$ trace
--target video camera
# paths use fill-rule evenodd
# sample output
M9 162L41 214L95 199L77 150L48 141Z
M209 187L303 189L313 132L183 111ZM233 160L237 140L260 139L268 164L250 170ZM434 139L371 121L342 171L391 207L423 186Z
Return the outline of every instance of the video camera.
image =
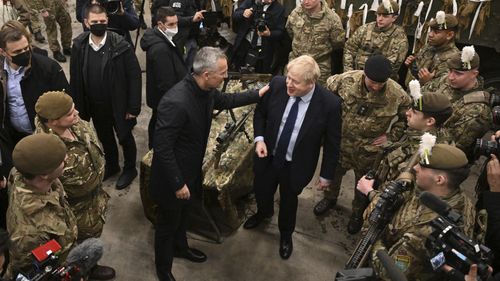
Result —
M121 4L122 0L98 0L99 4L100 5L105 8L107 14L109 15L113 15L118 13L121 7Z
M497 156L497 158L500 158L500 140L496 139L495 141L487 140L479 138L480 139L476 139L476 144L474 148L474 155L478 158L482 155L487 156L485 157L490 157L491 153ZM499 105L499 109L500 111L500 107Z
M472 264L477 264L478 274L479 280L487 280L489 275L488 266L493 261L493 252L487 247L478 243L464 234L459 227L462 222L462 216L451 209L449 205L434 195L428 192L423 192L420 196L420 201L440 216L430 222L434 230L428 238L426 242L426 248L431 254L430 262L433 269L438 270L445 264L449 265L464 274L468 273Z

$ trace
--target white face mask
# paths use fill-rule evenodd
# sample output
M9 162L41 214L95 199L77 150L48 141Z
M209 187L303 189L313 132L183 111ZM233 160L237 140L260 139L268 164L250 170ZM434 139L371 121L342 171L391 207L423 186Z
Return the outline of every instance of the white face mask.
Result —
M174 27L176 28L168 28L164 31L166 35L172 38L178 33L178 27Z

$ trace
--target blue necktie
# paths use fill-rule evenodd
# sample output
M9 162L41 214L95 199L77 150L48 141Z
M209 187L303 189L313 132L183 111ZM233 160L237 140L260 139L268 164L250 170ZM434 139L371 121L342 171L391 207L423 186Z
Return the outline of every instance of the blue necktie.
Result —
M280 136L274 157L273 162L276 168L281 168L284 164L286 159L286 155L290 141L297 117L298 113L298 106L301 99L300 97L297 97L289 112L288 116Z

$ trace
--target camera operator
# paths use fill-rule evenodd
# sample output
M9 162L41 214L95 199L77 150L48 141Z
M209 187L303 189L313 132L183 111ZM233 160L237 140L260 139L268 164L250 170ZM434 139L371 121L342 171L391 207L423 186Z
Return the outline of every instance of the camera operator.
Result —
M233 49L231 60L232 67L238 71L243 66L255 67L255 72L260 73L271 73L271 66L273 62L274 52L284 32L285 24L284 8L277 0L246 0L233 12L233 19L238 26L238 30Z
M386 232L375 243L372 249L372 265L382 280L388 280L384 269L375 254L378 250L386 249L390 255L409 280L435 280L436 274L428 261L428 255L425 245L426 240L433 230L429 223L439 215L421 203L419 199L419 192L426 191L439 197L459 213L463 215L463 230L466 235L472 234L474 223L475 211L472 203L461 190L460 185L469 175L468 161L464 152L453 146L445 144L437 144L430 148L426 148L429 153L421 155L421 162L414 166L415 176L415 187L410 193L406 200L396 213L386 228ZM357 189L373 201L379 199L377 191L373 190L373 181L364 177L358 182ZM426 151L422 147L420 151Z
M86 9L93 4L98 4L106 8L108 19L108 30L113 31L125 37L125 38L132 46L134 45L129 31L136 30L140 25L140 20L133 6L133 0L76 0L76 7L75 11L77 20L82 23L84 31L88 31L88 28L85 26L84 21L86 13Z

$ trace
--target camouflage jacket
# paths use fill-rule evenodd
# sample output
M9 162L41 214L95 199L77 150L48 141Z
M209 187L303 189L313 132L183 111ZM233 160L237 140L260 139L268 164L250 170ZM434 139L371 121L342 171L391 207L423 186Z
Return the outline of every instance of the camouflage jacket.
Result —
M25 0L31 9L33 9L39 12L47 11L51 12L51 10L54 14L54 11L52 11L56 8L56 4L58 6L62 6L66 5L61 1L63 0Z
M7 211L7 229L11 236L12 246L9 251L10 257L10 261L7 273L8 276L20 271L24 272L29 271L32 267L33 258L31 254L32 250L54 238L62 247L61 260L64 260L69 251L75 244L77 236L77 227L74 215L69 207L61 182L59 180L55 180L50 191L46 193L38 193L31 188L26 184L22 175L14 168L9 177L9 207Z
M396 213L391 222L386 229L385 235L376 241L372 250L372 266L382 280L389 280L384 268L379 261L376 255L377 250L385 249L394 260L396 264L403 272L407 277L408 280L420 281L427 280L443 280L444 277L433 271L428 258L428 253L425 246L426 239L431 234L433 230L429 223L434 219L438 217L436 213L422 204L419 199L419 190L415 188L410 193L407 200L403 205ZM475 222L475 209L473 204L467 196L459 189L446 197L441 197L441 199L451 206L454 210L463 215L463 232L471 238Z
M72 126L70 130L77 139L72 140L62 137L59 138L66 144L67 150L67 156L63 173L60 179L68 196L68 200L73 211L77 219L79 234L78 240L81 241L87 238L94 237L99 237L102 232L109 196L102 188L102 182L104 174L104 155L97 138L95 131L89 122L80 119L79 122ZM35 120L35 133L45 132L50 133L53 131L48 128L36 117Z
M364 82L364 73L359 69L330 77L327 81L327 88L334 93L338 95L343 99L342 110L342 117L343 121L341 147L341 163L344 168L354 168L362 171L373 164L376 156L381 150L381 147L372 145L374 139L386 133L389 141L396 141L400 139L404 131L406 119L405 114L411 105L411 100L402 87L390 78L381 93L375 94L367 91Z
M452 138L457 146L465 152L470 162L474 162L474 157L473 152L475 144L477 138L482 138L488 131L492 124L492 115L489 103L490 94L483 90L482 83L478 83L478 86L473 89L466 91L460 91L452 88L446 83L441 85L438 91L449 96L452 102L453 114L445 123L443 127Z
M302 55L309 55L313 57L319 65L321 72L320 83L324 84L326 80L331 74L331 61L330 56L333 49L342 47L344 42L345 34L340 18L333 10L329 9L327 4L322 1L322 8L320 12L312 15L307 14L300 5L296 7L289 16L286 25L286 29L289 35L292 39L292 50L289 56L289 61Z
M381 185L389 181L395 180L399 175L407 166L411 156L418 151L422 135L424 132L410 128L407 128L401 140L392 144L384 149L384 156L377 168L376 174L376 178L380 186ZM435 129L429 132L437 137L436 143L452 143L452 138L448 135L446 131L439 129Z
M381 54L388 58L391 63L392 69L392 76L393 80L397 81L398 73L400 67L403 62L408 51L408 42L404 28L394 24L390 27L384 30L380 29L376 26L376 22L372 22L364 25L357 29L351 37L347 41L345 45L343 66L345 72L352 70L362 70L368 57L375 54Z
M422 86L422 91L436 91L436 90L442 82L443 77L446 77L449 69L447 63L448 59L460 51L455 45L455 42L452 41L445 45L437 48L432 46L426 45L415 55L416 59L415 60L418 70L423 68L427 68L431 72L435 71L434 78L423 85ZM410 70L408 74L406 81L407 86L412 79L418 79L418 77L413 77Z

